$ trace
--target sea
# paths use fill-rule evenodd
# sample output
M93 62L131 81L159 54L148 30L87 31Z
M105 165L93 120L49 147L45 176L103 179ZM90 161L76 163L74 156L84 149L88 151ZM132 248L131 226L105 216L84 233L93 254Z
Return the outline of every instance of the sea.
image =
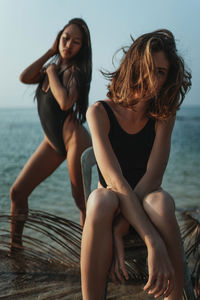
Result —
M165 174L163 180L163 187L174 197L177 208L186 209L200 204L200 110L200 106L183 106L178 112L176 121L172 136L171 153ZM6 109L0 109L0 209L6 211L10 209L9 190L25 164L29 158L36 149L43 139L43 134L36 109L32 108L13 108ZM79 214L72 197L69 177L66 162L64 162L54 173L35 189L29 198L29 207L33 209L37 209L55 214L75 221L79 221ZM95 184L98 180L97 173L94 172L93 184L95 189Z
M166 190L173 196L177 210L185 211L200 208L200 106L183 106L178 112L176 121L172 136L171 151L162 186ZM0 108L0 230L2 235L4 228L4 223L8 228L10 206L9 191L11 186L29 158L43 140L43 134L36 108ZM33 282L33 269L28 273L22 271L22 264L13 270L13 261L5 259L6 255L6 248L8 245L8 236L5 244L5 238L0 238L0 258L2 266L7 270L0 271L1 284L0 282L0 299L81 299L80 282L80 275L70 275L71 281L68 280L69 276L61 270L57 278L58 270L55 272L52 283L52 271L46 282L42 276L40 289L35 289L37 280ZM56 220L58 220L61 230L69 228L69 224L62 220L69 220L79 224L79 212L74 202L71 192L70 182L66 162L64 162L56 171L33 191L29 198L29 207L32 211L29 226L48 236L47 228L56 228ZM98 179L96 170L93 171L92 190L96 187ZM35 260L33 266L38 262L37 267L41 264L41 254L35 253ZM29 250L25 260L32 258L34 253ZM54 297L49 291L48 286L51 286L55 293ZM108 298L110 299L137 299L125 297ZM48 258L43 258L43 263L46 269ZM43 224L43 230L35 224ZM52 250L50 247L52 242L49 242L49 254ZM64 288L64 283L68 282L69 286ZM27 282L30 278L32 283L29 286ZM44 269L39 275L44 276ZM35 244L41 245L41 240ZM70 228L76 228L75 224ZM33 213L38 210L40 213ZM5 221L4 215L7 216ZM64 249L62 253L66 253ZM12 281L12 289L10 285Z

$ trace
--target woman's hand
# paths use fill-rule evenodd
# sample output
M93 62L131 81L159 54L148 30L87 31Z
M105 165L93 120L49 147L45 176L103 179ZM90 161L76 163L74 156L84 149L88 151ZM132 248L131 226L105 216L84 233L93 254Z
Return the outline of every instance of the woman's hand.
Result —
M57 72L58 68L58 66L54 63L53 63L49 65L46 70L47 75L48 75L52 72Z
M124 229L121 225L120 223L119 223L114 226L114 230L113 234L114 234L113 238L114 244L114 249L113 260L110 271L110 277L113 282L113 283L118 284L120 280L121 283L125 283L125 279L127 280L130 278L129 277L125 264L124 245L123 237L124 235Z
M57 36L51 48L52 56L58 53L59 40L61 35L61 30L57 35Z
M148 248L148 262L149 278L147 283L144 288L144 290L148 292L150 294L154 295L155 299L162 295L166 297L170 294L173 288L174 284L174 272L166 250L164 245L161 241L161 243L159 243L153 247Z

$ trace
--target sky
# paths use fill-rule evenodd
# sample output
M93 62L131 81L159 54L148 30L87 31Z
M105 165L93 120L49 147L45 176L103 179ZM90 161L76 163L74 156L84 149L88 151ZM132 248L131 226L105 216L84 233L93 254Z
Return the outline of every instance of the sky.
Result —
M0 35L1 39L0 48L0 56L1 60L0 75L1 88L0 101L0 108L9 108L34 107L33 96L34 96L35 86L22 84L19 80L19 75L26 67L45 53L50 48L54 41L57 34L70 19L76 17L80 17L84 19L88 25L91 34L93 57L93 76L89 98L90 104L98 100L106 99L107 89L107 82L99 71L102 69L111 71L115 69L112 64L112 58L116 50L131 43L130 35L136 38L142 34L151 31L162 28L166 28L172 31L175 36L179 52L183 57L192 74L192 87L185 100L183 105L200 105L199 89L200 59L200 0L87 0L0 0Z

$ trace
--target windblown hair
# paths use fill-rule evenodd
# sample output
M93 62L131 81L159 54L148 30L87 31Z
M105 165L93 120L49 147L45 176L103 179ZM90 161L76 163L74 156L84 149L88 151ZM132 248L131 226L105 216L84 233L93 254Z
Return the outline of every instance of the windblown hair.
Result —
M50 62L59 62L60 58L59 49L59 44L61 36L64 30L70 25L76 25L80 30L82 34L82 47L73 59L71 60L69 69L71 73L69 79L67 87L70 87L71 80L75 79L77 84L78 94L78 98L70 112L77 118L80 123L84 123L86 120L86 113L88 106L88 98L90 87L91 80L92 76L92 54L90 34L88 27L84 20L80 18L72 18L69 22L58 34L58 40L57 53ZM42 84L44 77L43 77L40 82L36 90L36 97Z
M183 101L186 93L191 85L191 74L185 68L183 59L177 53L175 41L173 34L169 31L165 29L161 29L150 33L145 34L134 40L129 49L122 48L124 54L120 67L114 72L102 72L106 78L111 81L108 87L108 92L107 96L114 101L114 102L133 109L135 104L142 100L149 101L149 104L146 112L148 117L162 120L167 119L176 113ZM170 65L166 82L165 83L158 93L156 87L157 86L155 65L153 59L153 54L160 51L164 51L166 57L169 61Z

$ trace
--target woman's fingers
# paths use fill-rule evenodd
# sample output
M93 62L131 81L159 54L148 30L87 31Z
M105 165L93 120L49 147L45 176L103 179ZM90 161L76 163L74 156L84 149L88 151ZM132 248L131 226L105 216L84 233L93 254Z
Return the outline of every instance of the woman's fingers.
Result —
M174 281L173 276L172 278L168 280L168 285L164 293L164 296L167 297L170 295L174 287Z
M149 251L148 255L148 259L149 275L148 281L144 287L144 290L148 292L149 294L154 295L155 299L162 295L166 297L170 294L173 288L174 284L174 272L167 254L161 256L153 250L154 251Z
M62 32L61 30L57 35L55 40L51 48L54 55L55 54L58 52L58 47L59 39L61 35L61 31Z
M125 279L128 280L129 278L129 276L126 267L124 257L124 251L123 238L122 237L118 238L115 238L114 251L115 251L114 258L110 271L110 277L113 282L116 283L117 280L117 283L122 282L120 283L125 283Z
M155 299L156 298L160 296L163 295L167 287L168 283L168 281L166 281L162 278L164 277L158 277L156 281L153 289L149 290L148 293L154 295Z
M114 284L118 285L119 283L116 277L114 270L111 270L109 276L111 280Z
M172 291L174 286L174 279L172 275L170 274L164 276L164 275L160 273L161 274L154 274L153 276L149 276L149 279L147 283L144 288L144 290L148 292L149 294L154 295L155 298L157 298L163 295L166 297L168 297Z
M126 267L125 263L124 246L123 238L122 237L117 239L116 238L115 242L116 258L118 261L119 268L118 273L122 273L126 280L130 279L129 278L129 277ZM121 276L120 277L121 279Z
M161 276L161 277L158 276L156 280L155 279L153 284L152 281L148 282L146 286L145 285L144 290L148 292L148 294L154 295L154 298L157 298L161 296L162 295L166 296L165 297L169 296L173 288L174 284L174 283L173 279L165 279L165 278Z
M123 267L121 268L118 261L115 261L112 266L110 270L109 276L113 283L118 284L120 283L118 282L125 283L125 278L126 278L126 280L128 275L125 266L123 269ZM125 276L124 274L126 274L126 277Z
M156 298L157 298L161 296L162 294L164 297L168 297L173 289L174 284L173 280L169 280L165 281L167 280L158 279L156 283L155 282L155 287L147 292L150 294L155 296L153 297Z
M127 281L129 278L129 276L126 268L125 261L121 259L119 262L119 265L118 272L120 272L120 274L123 274L123 279L124 277ZM120 277L121 279L121 276Z
M149 277L147 282L145 286L144 287L145 292L146 291L150 290L154 287L156 278L156 276L152 275L152 277L149 273Z
M123 276L119 267L120 266L116 266L115 269L115 273L119 281L124 284L125 282L125 280Z

